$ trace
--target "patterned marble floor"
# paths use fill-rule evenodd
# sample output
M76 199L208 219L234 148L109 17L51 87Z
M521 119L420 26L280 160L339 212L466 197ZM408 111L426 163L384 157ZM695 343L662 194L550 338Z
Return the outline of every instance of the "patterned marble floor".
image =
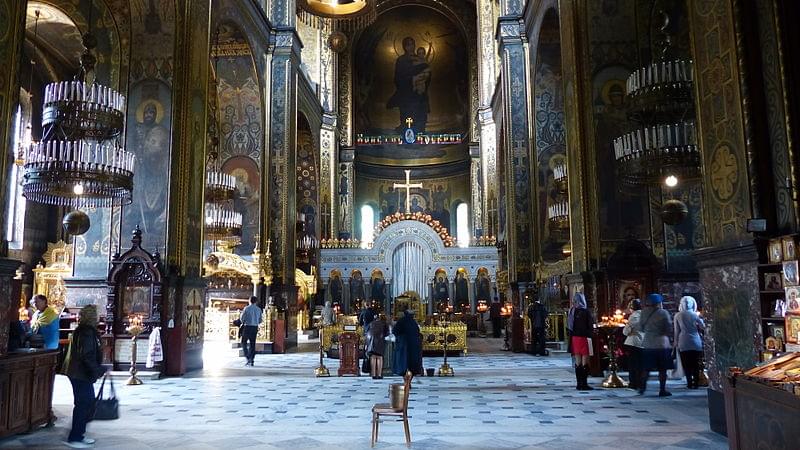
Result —
M562 354L544 358L493 351L500 346L499 340L471 340L471 355L448 359L456 372L456 378L417 378L413 384L410 406L413 449L515 449L524 448L563 449L725 449L728 441L708 429L705 392L689 391L678 382L671 382L672 398L658 398L653 385L643 398L628 389L575 392L569 357ZM399 382L400 377L374 381L368 377L315 379L312 374L317 354L257 355L255 368L247 368L228 351L218 350L207 356L207 369L186 377L157 380L137 387L118 386L122 418L116 421L90 423L88 435L97 439L96 448L121 449L179 448L188 449L242 448L285 449L353 449L370 448L370 409L373 403L386 401L389 384ZM72 397L68 380L58 375L53 407L59 419L54 427L0 441L0 448L59 448L68 431ZM384 423L377 449L404 449L401 423ZM442 358L424 358L426 367L438 367ZM339 363L334 360L325 360L332 373Z

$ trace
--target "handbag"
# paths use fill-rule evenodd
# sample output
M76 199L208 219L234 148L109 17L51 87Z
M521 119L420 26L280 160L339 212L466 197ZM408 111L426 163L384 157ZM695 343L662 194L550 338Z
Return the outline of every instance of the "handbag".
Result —
M115 420L119 418L119 405L112 379L105 375L96 398L95 407L94 420ZM108 398L104 398L104 386L107 378L109 379L110 391Z

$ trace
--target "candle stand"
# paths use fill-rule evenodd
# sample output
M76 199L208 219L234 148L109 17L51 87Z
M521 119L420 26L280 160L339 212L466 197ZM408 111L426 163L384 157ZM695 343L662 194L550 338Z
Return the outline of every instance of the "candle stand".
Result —
M128 326L127 331L131 336L131 365L129 370L130 376L126 382L126 385L139 385L144 384L137 375L138 371L136 367L137 359L137 338L144 330L140 316L133 316L130 321L130 325Z
M323 358L323 336L324 328L321 322L318 327L319 331L319 365L314 372L316 377L330 377L330 373L328 368L324 365Z
M449 313L447 313L445 320L440 322L440 324L443 328L442 334L443 356L443 362L439 369L438 376L442 377L445 376L454 376L454 371L448 363L447 356L448 335L447 331L449 326Z
M603 326L599 328L606 338L609 362L609 369L610 373L602 383L602 386L606 388L625 388L629 384L619 377L617 373L618 367L616 353L617 346L616 343L616 336L620 326Z

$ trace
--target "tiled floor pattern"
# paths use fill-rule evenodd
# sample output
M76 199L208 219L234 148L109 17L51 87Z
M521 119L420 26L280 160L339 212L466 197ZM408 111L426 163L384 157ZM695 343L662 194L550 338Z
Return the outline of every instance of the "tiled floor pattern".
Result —
M565 449L676 449L683 448L726 449L726 440L708 430L705 392L686 390L678 381L672 385L673 397L657 398L653 389L643 398L626 389L575 392L569 358L563 354L540 359L529 355L498 352L448 358L457 373L455 378L416 378L410 402L413 449L507 449L530 448ZM121 449L175 448L196 449L226 448L349 449L370 448L370 406L386 400L389 384L399 382L399 378L373 380L368 377L315 379L312 374L318 357L312 353L257 356L255 368L242 368L242 361L225 354L217 355L209 369L188 377L158 380L136 387L118 386L122 419L89 424L89 435L97 439L96 448ZM59 448L68 431L72 400L68 379L57 377L54 407L58 420L55 427L0 441L0 448ZM378 448L404 448L401 424L383 423ZM442 358L425 358L426 367L438 367ZM326 359L326 363L334 374L339 361Z

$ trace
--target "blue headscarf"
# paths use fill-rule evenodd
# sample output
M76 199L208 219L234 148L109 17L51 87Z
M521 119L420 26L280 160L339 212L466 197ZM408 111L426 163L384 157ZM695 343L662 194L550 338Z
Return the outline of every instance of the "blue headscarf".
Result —
M659 306L663 303L663 296L660 294L654 293L652 293L647 295L645 304L652 307Z

